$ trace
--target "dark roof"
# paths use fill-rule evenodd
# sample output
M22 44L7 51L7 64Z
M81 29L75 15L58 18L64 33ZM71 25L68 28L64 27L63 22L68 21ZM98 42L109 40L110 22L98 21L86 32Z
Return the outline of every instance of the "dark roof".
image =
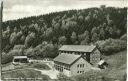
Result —
M86 52L92 52L96 47L97 46L89 45L91 46L87 45L64 45L58 50L65 51L73 51Z
M27 56L14 56L14 60L15 59L27 58Z
M70 64L69 65L73 63L75 61L80 57L82 56L79 55L67 54L61 54L57 56L54 60L55 61L66 64Z

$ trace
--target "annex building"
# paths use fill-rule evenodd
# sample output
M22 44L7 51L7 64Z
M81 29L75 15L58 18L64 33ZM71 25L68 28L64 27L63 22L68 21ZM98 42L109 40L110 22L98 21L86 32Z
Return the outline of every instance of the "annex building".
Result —
M92 46L91 44L91 46L81 45L63 45L59 50L59 54L54 60L54 65L55 69L61 72L62 72L67 75L70 76L81 74L90 70L91 70L92 67L98 64L99 61L100 63L100 57L101 53L100 52L97 48L96 46Z

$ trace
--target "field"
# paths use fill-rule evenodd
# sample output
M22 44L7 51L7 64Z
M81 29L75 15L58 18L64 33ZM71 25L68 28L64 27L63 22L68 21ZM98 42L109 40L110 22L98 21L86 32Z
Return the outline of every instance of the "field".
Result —
M29 67L41 70L50 70L49 66L43 63L34 63L33 65L32 63L30 67L29 65Z
M3 67L2 70L3 70L2 75L2 79L5 78L3 79L12 78L38 78L36 79L40 78L41 80L42 81L42 79L45 80L51 79L46 75L44 75L39 71L35 70L35 69L46 70L50 70L49 66L43 63L38 63L28 64L27 66L27 64L23 66L24 65L19 66L21 65L14 66L13 64L9 63L8 64L1 66Z
M34 69L21 69L19 70L9 71L5 73L2 73L2 79L5 78L3 79L12 78L34 78L39 79L47 80L50 78L48 76L44 75L41 74L41 72L33 70ZM43 80L39 80L41 81ZM26 79L26 81L27 81L27 80Z
M115 55L106 56L105 59L109 65L108 69L107 69L104 71L102 72L104 72L106 77L120 79L122 79L125 74L126 74L127 68L127 51L123 51L121 52L113 54Z
M47 64L43 63L31 63L20 65L14 65L11 63L6 64L2 65L2 71L6 71L16 69L30 68L38 69L43 70L50 70L49 66Z

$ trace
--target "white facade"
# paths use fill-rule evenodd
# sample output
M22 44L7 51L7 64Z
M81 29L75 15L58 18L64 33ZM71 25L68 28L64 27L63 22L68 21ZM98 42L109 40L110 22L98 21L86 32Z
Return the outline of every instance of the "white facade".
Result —
M76 75L78 75L86 72L90 70L91 70L92 67L90 63L89 63L85 60L82 58L81 58L71 66L71 76Z

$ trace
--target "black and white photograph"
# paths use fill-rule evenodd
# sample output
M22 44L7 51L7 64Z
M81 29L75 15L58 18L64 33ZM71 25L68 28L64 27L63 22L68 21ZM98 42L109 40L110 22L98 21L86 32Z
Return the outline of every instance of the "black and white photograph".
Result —
M0 58L1 72L0 76L2 81L127 81L127 0L0 0Z

